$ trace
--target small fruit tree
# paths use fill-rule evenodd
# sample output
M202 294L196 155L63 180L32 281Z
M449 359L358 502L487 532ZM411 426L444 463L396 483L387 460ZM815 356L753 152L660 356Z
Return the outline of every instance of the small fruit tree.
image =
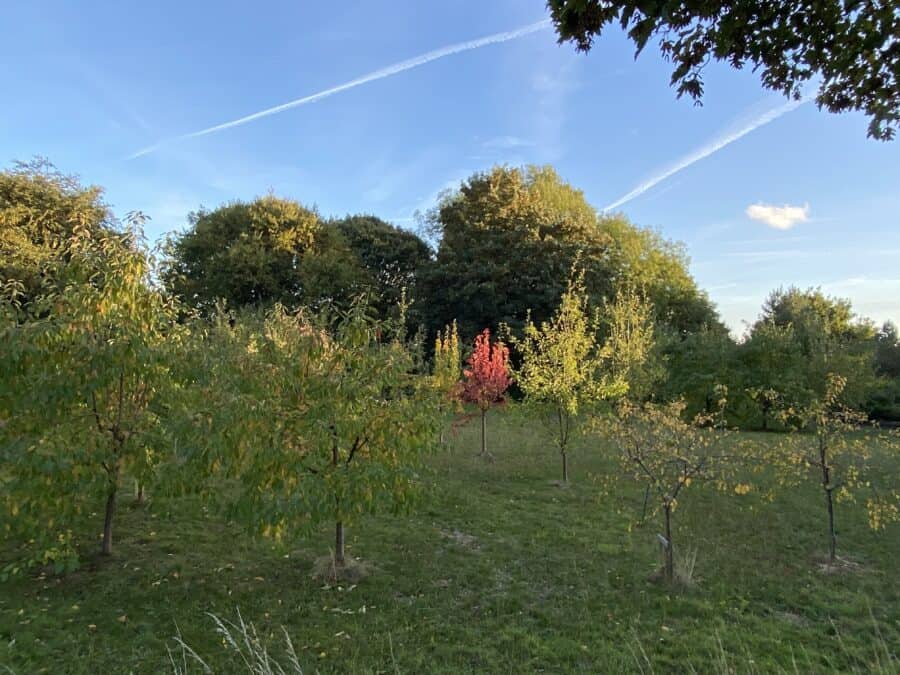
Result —
M724 387L718 390L718 412L714 415L700 413L692 422L686 422L681 418L685 408L683 400L664 405L645 404L640 406L624 400L619 407L617 419L609 420L602 426L619 451L618 456L624 472L637 482L647 486L648 495L654 495L654 513L662 513L664 533L664 578L671 583L676 577L673 516L685 490L693 484L702 480L713 481L718 487L727 487L737 465L739 453L729 452L728 440L732 434L724 428L722 412L725 404ZM734 489L739 493L749 492L749 486L741 484Z
M416 471L417 460L436 443L437 398L424 378L414 376L414 356L399 335L399 325L377 322L367 316L367 308L359 302L332 324L276 307L261 324L248 317L231 328L221 321L212 340L225 345L221 352L230 354L231 364L214 375L222 401L212 413L212 451L205 454L206 471L233 479L240 485L238 497L223 496L232 512L262 534L280 539L316 529L325 521L335 526L334 561L340 567L346 562L345 527L362 514L383 510L399 512L407 508L419 486Z
M0 509L8 532L17 532L35 543L28 556L31 562L55 562L60 568L77 564L74 535L101 499L105 502L101 552L109 555L113 546L113 524L120 485L127 474L146 482L167 451L159 412L169 386L168 354L181 335L173 305L150 285L150 261L137 236L113 234L80 239L76 232L62 268L53 271L58 286L30 304L29 316L7 319L0 328L0 438L4 454L0 474Z
M621 396L628 392L629 373L645 359L654 339L650 316L653 308L634 294L621 294L613 304L607 305L604 318L599 311L590 312L582 273L573 274L553 318L538 326L528 319L522 339L510 338L521 357L521 366L514 371L515 378L525 395L525 402L545 413L541 416L554 430L555 444L561 456L563 481L569 480L568 453L573 436L579 432L582 407ZM609 323L609 333L605 340L601 335L603 318Z
M446 402L452 401L458 397L462 372L459 340L456 322L454 322L436 335L434 350L434 361L432 375L432 383L440 399L439 408L441 419L440 440L443 444L443 432L444 424L443 415L446 408Z
M793 486L806 479L815 480L821 488L824 500L827 523L829 562L836 562L837 538L835 520L835 503L854 501L860 493L866 492L870 495L866 501L870 527L879 530L900 519L900 493L895 476L874 470L871 464L873 448L879 441L896 448L896 438L884 433L879 437L861 430L868 423L866 414L846 406L842 401L846 378L829 373L823 393L806 406L782 410L779 417L796 431L782 443L772 446L765 459L776 468L777 481L784 486Z
M487 456L487 443L486 416L490 408L504 402L506 393L511 383L509 364L509 350L502 341L491 344L489 329L484 329L475 339L473 352L467 361L467 366L463 371L464 378L460 392L460 397L462 401L476 405L480 411L481 423L481 456Z

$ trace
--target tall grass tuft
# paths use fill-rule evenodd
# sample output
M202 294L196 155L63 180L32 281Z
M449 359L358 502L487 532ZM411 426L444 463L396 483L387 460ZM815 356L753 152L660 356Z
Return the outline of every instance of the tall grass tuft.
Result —
M260 637L254 624L245 622L238 608L236 622L225 620L212 613L206 613L212 620L225 648L231 652L233 666L238 668L229 667L228 672L238 672L238 669L251 675L302 675L303 671L294 647L286 630L282 627L284 635L286 666L275 660L269 652L268 648ZM204 659L183 640L179 629L177 636L173 638L177 646L174 650L167 646L168 654L173 675L187 675L198 670L204 673L214 672Z

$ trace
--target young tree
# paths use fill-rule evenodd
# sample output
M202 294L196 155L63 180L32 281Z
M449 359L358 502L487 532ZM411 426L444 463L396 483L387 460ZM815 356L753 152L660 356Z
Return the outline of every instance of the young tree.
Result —
M370 319L363 304L357 303L333 326L277 307L269 312L261 328L255 328L252 321L239 322L234 328L220 323L214 341L221 342L232 363L219 368L210 379L216 389L225 391L214 417L213 451L200 458L203 471L235 479L241 487L236 501L228 504L233 513L265 535L278 539L314 529L327 520L335 524L334 561L339 567L346 563L345 528L362 514L381 510L400 511L408 505L419 484L414 471L418 458L435 444L436 432L436 398L423 379L412 375L413 355L398 335L391 335L392 326Z
M13 471L0 470L5 485L0 495L0 507L9 518L7 528L37 542L30 561L76 562L72 532L101 496L105 502L101 552L106 555L112 552L114 519L119 489L126 474L146 482L156 465L163 461L167 444L160 441L165 431L159 415L169 382L168 349L181 338L172 303L149 285L150 265L145 251L132 234L73 239L56 278L65 280L60 289L38 299L31 321L4 323L0 336L0 427L6 466L15 467Z
M655 511L663 516L664 538L664 578L671 583L676 577L673 516L685 490L700 480L714 481L720 487L726 486L737 461L723 450L730 433L723 427L721 413L725 406L724 389L719 389L715 414L700 413L692 422L683 422L684 402L678 401L664 405L645 404L638 406L626 401L620 406L618 419L608 422L603 427L620 451L619 458L625 471L636 481L647 485L647 494L655 497ZM745 485L737 485L736 491L743 494L749 487Z
M821 487L824 498L827 522L829 562L836 562L837 538L834 512L836 503L855 500L858 493L864 490L872 492L866 503L870 526L877 531L892 521L900 519L900 492L895 485L889 485L890 477L870 466L872 437L859 431L867 422L866 414L844 405L842 398L847 380L840 375L828 374L824 395L801 407L789 407L781 411L781 417L799 433L774 448L769 454L769 459L778 469L778 478L781 484L792 485L806 478L814 479Z
M568 452L572 438L580 428L580 411L583 406L623 395L628 391L630 371L644 359L652 341L651 307L633 297L622 295L612 304L605 307L610 333L605 341L601 336L601 316L599 312L590 312L582 273L573 273L554 316L537 327L529 318L522 339L510 338L521 357L521 366L513 373L529 404L547 409L554 432L556 446L561 455L563 481L569 481Z
M474 349L467 362L468 367L463 370L464 378L460 392L461 401L474 404L479 408L481 420L481 456L487 456L487 442L486 419L487 413L490 408L505 401L505 394L511 383L509 367L509 350L501 340L491 345L489 328L475 337Z
M440 441L443 445L443 415L445 407L445 402L458 398L460 382L462 375L460 348L457 327L455 321L436 336L434 348L434 360L432 378L433 385L441 398L439 405L439 412L441 416L441 424Z

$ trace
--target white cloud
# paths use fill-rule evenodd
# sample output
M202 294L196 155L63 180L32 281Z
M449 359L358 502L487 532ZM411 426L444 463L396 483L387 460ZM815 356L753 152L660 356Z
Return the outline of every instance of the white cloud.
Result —
M760 221L775 229L782 230L789 230L797 224L809 220L809 205L797 206L788 205L778 206L759 203L749 206L746 210L746 215L755 220Z

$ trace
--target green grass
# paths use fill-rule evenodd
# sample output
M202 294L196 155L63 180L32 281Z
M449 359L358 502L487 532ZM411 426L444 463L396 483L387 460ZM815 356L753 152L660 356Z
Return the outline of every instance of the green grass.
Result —
M206 612L233 619L237 608L279 652L284 625L307 672L504 672L899 672L893 651L900 642L900 585L895 581L900 548L897 526L878 535L868 530L861 506L838 505L839 553L860 564L856 572L826 575L815 564L825 547L823 505L813 486L766 502L754 496L724 495L693 485L676 512L676 543L698 553L692 588L670 588L649 579L659 565L655 522L628 529L640 512L644 490L624 481L607 495L600 487L612 466L600 442L582 443L571 455L572 486L558 488L559 461L539 427L511 414L491 414L492 464L476 458L479 426L472 423L449 441L453 447L427 460L430 495L412 517L368 517L349 528L349 552L374 566L374 572L356 586L328 587L310 577L314 560L329 551L331 531L279 549L198 508L192 501L122 509L117 525L117 549L111 560L89 561L82 570L63 579L33 575L0 585L0 663L16 673L159 673L169 669L166 647L178 633L219 672L238 672ZM883 471L900 471L897 457L882 457Z

